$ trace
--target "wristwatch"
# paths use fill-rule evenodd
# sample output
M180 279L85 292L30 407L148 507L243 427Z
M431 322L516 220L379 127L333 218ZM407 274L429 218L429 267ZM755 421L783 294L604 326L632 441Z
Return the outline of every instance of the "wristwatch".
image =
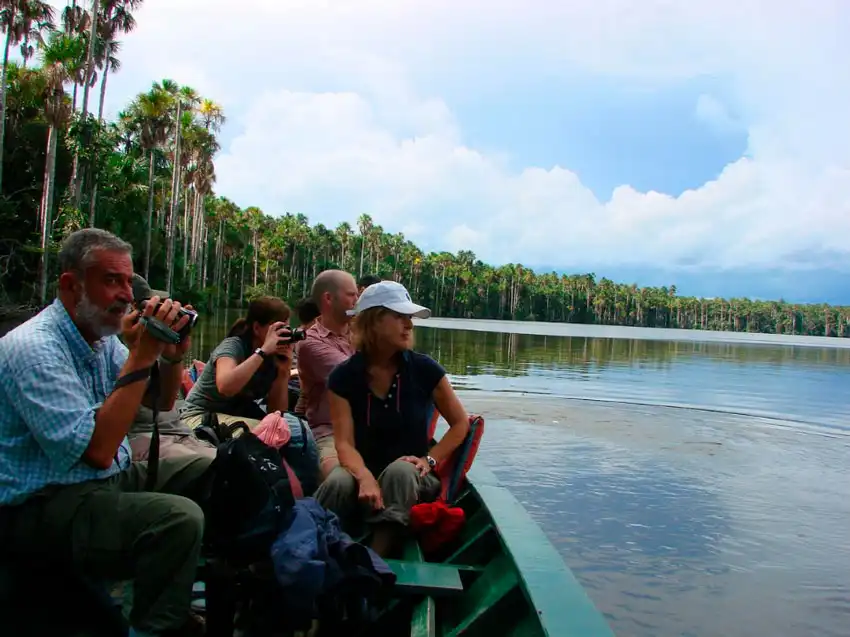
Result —
M254 350L253 354L260 356L264 361L267 358L268 354L266 354L263 349L259 347Z
M431 469L435 468L437 462L434 458L429 455L427 457L426 455L426 460Z

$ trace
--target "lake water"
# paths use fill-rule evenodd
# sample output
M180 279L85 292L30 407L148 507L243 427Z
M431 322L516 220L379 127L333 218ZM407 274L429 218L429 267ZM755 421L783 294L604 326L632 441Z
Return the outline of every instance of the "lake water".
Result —
M850 354L850 341L798 339L773 342L765 336L589 326L484 322L432 319L417 326L417 348L443 362L469 411L484 414L488 425L479 456L517 496L540 524L618 635L648 637L849 636L850 632ZM205 356L237 313L211 320L196 339L197 354Z

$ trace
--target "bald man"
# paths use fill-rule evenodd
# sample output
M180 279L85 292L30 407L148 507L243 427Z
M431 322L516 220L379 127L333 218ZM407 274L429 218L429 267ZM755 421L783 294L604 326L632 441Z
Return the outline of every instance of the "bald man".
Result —
M319 309L320 315L314 324L307 330L305 339L297 344L297 365L302 391L306 391L306 417L315 437L319 449L321 470L323 481L338 463L333 437L326 383L328 376L335 366L347 359L355 352L350 339L350 318L346 312L354 308L358 295L355 279L349 273L339 270L330 270L319 273L312 286L312 297Z

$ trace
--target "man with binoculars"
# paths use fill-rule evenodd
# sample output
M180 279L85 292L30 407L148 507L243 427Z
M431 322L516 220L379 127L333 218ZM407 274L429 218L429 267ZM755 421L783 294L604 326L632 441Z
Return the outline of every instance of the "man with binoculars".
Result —
M140 311L134 302L131 246L107 231L90 228L73 233L65 240L59 254L59 297L43 311L0 339L0 535L6 535L4 551L70 567L89 577L115 580L134 579L134 597L130 619L131 635L191 635L197 628L190 616L191 589L201 545L204 517L200 508L191 498L212 459L199 455L161 459L155 483L147 486L148 463L132 461L127 434L142 403L155 363L159 365L159 408L169 409L175 402L182 373L182 359L191 341L185 331L194 314L178 302L152 296Z

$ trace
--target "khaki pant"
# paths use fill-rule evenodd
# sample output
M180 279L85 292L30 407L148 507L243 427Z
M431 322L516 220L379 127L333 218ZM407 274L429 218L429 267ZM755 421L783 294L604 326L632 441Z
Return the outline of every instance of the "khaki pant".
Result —
M321 474L321 479L324 480L330 476L335 467L339 465L334 439L332 434L317 439L316 444L319 454L319 463Z
M384 510L374 511L358 500L359 486L357 480L347 470L340 466L335 467L327 478L317 490L315 497L322 506L336 513L344 527L349 527L362 520L369 524L392 522L407 526L410 509L419 502L433 501L440 492L440 480L431 472L422 478L414 464L400 460L396 460L386 467L378 477L378 482L381 488Z
M199 455L214 459L216 454L216 448L211 444L197 438L193 435L160 434L160 445L159 458L176 458ZM143 433L132 435L129 439L134 461L147 461L152 434Z
M253 431L259 425L260 420L230 415L217 412L218 422L223 425L231 425L237 422L243 422ZM203 414L195 414L197 415L183 416L181 419L184 424L193 429L202 424L204 416Z
M157 633L180 627L188 618L193 583L200 552L204 525L202 509L187 496L192 496L211 460L200 455L161 459L155 492L143 492L148 463L136 461L126 470L107 479L51 488L10 509L8 548L20 555L30 555L38 559L70 562L73 567L91 577L115 581L134 580L134 591L130 623L135 630Z

